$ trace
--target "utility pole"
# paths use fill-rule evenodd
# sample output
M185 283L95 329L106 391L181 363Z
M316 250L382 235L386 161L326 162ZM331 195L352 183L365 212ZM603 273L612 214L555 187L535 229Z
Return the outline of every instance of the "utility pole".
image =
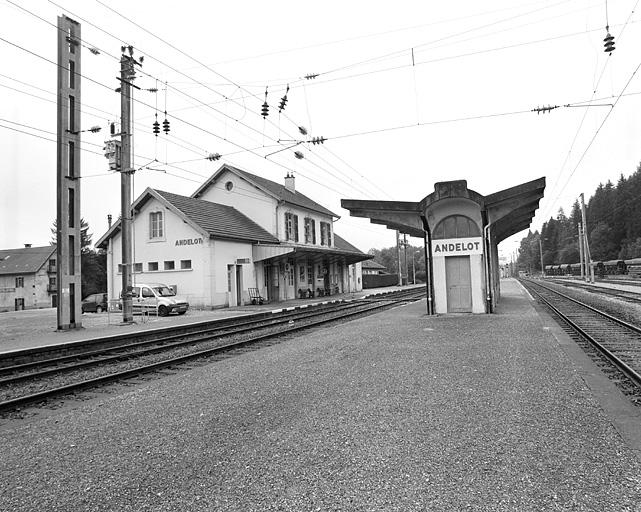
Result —
M121 85L120 89L121 97L121 149L119 170L121 175L121 215L122 283L123 323L133 323L132 286L132 272L133 268L132 255L132 228L131 205L131 177L134 171L131 166L131 88L136 86L132 82L135 78L135 65L142 65L133 58L133 47L123 47L121 58L121 75L120 79ZM130 55L124 54L126 49Z
M408 235L404 234L404 239L403 243L404 249L405 272L406 278L406 285L410 284L409 283L409 271L407 259L407 244L408 246L407 240L407 236Z
M584 199L584 194L582 193L580 194L583 228L585 257L586 265L589 266L589 271L586 266L586 281L589 275L589 281L594 284L594 269L592 265L591 253L589 248L588 231L586 221L586 215Z
M578 241L580 256L580 276L583 281L585 274L585 262L583 242L583 235L582 224L580 221L577 226L578 228Z
M398 286L402 286L402 279L401 264L400 243L400 235L398 230L396 230L396 237L397 253L397 257L398 279Z
M415 261L415 252L413 249L412 256L413 274L413 282L414 286L416 284L416 280Z
M81 328L81 226L80 203L80 131L81 79L81 31L79 23L65 16L59 16L58 20L57 65L57 195L56 246L57 330Z
M542 243L542 236L539 236L539 246L540 250L541 268L542 278L545 278L545 274L543 258Z

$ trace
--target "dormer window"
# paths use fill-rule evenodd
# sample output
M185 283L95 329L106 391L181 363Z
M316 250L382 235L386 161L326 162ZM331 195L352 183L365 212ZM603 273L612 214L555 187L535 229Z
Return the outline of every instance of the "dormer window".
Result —
M154 239L160 239L164 238L164 234L163 211L158 211L156 212L150 212L149 216L150 222L150 227L149 231L150 235L149 238L153 240Z

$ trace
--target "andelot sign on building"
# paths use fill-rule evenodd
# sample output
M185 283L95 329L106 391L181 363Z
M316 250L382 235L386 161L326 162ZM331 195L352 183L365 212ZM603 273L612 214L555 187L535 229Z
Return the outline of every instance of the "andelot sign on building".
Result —
M483 245L481 237L471 237L469 238L458 238L434 240L432 242L432 253L433 257L457 256L474 255L483 254Z

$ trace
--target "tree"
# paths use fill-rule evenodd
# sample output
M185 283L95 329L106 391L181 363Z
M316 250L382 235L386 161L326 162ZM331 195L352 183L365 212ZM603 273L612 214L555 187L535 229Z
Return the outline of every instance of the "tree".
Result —
M615 258L618 251L611 237L611 227L605 222L598 222L594 229L590 233L590 250L592 261L607 261Z
M80 221L81 225L81 253L85 253L89 251L92 243L92 238L93 234L89 233L89 226L87 222L86 222L82 217ZM57 245L57 219L54 219L51 230L52 238L49 245Z
M107 289L107 276L106 267L107 259L105 251L91 249L92 239L92 235L89 231L89 224L83 219L81 219L81 294L83 298L90 294L105 292ZM55 218L51 229L52 237L51 245L57 244L57 223Z
M616 185L609 181L598 186L586 204L586 220L592 258L595 261L620 258L624 259L641 257L641 177L641 163L627 179L622 173ZM576 199L568 218L561 207L556 218L552 218L542 226L541 232L544 264L565 264L578 262L580 258L578 246L578 224L583 222L579 203ZM521 241L519 261L523 269L538 268L532 259L531 251L532 232Z

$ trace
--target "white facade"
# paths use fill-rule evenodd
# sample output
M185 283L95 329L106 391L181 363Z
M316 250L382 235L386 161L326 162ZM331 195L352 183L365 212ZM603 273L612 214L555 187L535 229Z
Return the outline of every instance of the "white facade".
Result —
M442 314L454 311L452 301L452 284L448 278L446 266L448 258L468 258L465 264L469 270L469 289L464 292L469 295L470 307L468 312L477 313L486 313L485 299L486 295L485 275L484 268L485 262L483 238L479 236L470 238L432 239L433 276L434 288L434 304L436 313ZM475 223L480 234L481 217L478 204L466 198L450 198L432 203L428 217L432 225L436 226L446 218L457 215L465 216ZM444 243L448 247L444 250L440 250Z
M252 240L231 240L212 234L168 201L161 192L147 191L134 203L133 228L133 283L161 283L174 287L179 295L185 297L192 307L202 308L236 306L250 303L248 288L257 288L261 295L272 302L319 295L361 291L362 283L360 263L348 265L340 249L336 249L332 215L285 202L224 167L200 191L197 199L191 197L188 201L205 201L233 207L274 237L273 244ZM110 300L119 298L122 285L121 261L121 238L119 229L111 229L96 245L107 247L108 292ZM314 227L313 233L304 231L306 222ZM322 237L321 224L325 225L329 236Z
M134 260L133 283L164 283L175 289L179 295L186 298L192 307L233 306L248 302L247 288L257 286L252 264L241 264L234 268L230 287L228 276L229 265L235 267L238 260L252 260L252 244L213 239L207 234L189 224L154 197L133 215L133 246ZM108 292L110 300L119 298L121 288L122 274L119 266L122 262L121 237L120 233L110 238L107 252ZM150 214L162 213L163 224L162 237L152 237L150 233ZM235 292L237 279L242 285L240 298Z

